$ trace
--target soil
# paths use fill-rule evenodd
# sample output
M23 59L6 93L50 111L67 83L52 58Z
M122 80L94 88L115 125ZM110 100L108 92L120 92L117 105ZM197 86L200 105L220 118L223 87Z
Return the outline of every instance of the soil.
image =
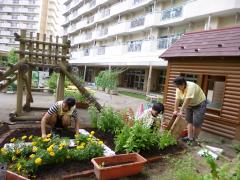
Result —
M50 169L49 166L47 166L43 167L39 170L37 175L37 179L46 180L58 179L63 176L75 173L82 172L81 171L93 169L93 166L90 160L85 160L87 161L75 162L77 161L71 162L73 161L62 164L53 165L52 164ZM9 143L12 138L20 138L25 135L29 136L32 135L37 136L41 136L41 129L39 128L24 128L22 129L17 129L10 134L0 145L0 147L4 146L5 143ZM147 157L151 157L168 154L174 154L178 152L183 150L183 146L179 145L175 145L162 150L152 148L146 151L142 152L140 152L140 154L147 158ZM115 147L114 142L114 137L112 134L108 133L104 133L96 129L92 128L86 128L87 132L95 131L95 132L94 136L100 139L104 142L104 144L114 150ZM61 131L59 135L63 137L69 137L73 139L75 134L74 129L65 129ZM47 129L47 133L49 133L51 129Z

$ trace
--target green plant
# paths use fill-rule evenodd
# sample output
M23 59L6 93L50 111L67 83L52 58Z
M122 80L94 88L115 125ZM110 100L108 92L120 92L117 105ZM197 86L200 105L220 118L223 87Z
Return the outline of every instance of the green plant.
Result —
M157 130L153 130L149 128L144 126L141 122L135 122L133 126L134 127L131 127L125 126L117 136L115 140L116 147L115 148L116 151L137 152L147 150L154 147L158 147L159 149L163 149L167 147L168 146L176 144L176 140L172 137L170 133L166 131L162 133L161 133Z
M74 97L75 98L77 102L85 102L85 97L77 90L72 90L65 88L64 91L64 98L69 97Z
M94 105L90 105L90 107L88 109L88 113L90 116L91 123L92 127L97 128L97 124L99 113L97 109Z
M103 142L93 137L93 133L88 135L84 135L80 134L75 136L75 147L69 148L69 144L70 142L69 138L60 138L59 136L51 137L50 133L47 138L43 139L39 137L29 136L30 137L24 136L20 139L16 140L15 138L11 140L13 147L1 148L0 163L7 163L9 168L14 171L26 176L35 176L37 172L41 167L50 165L55 164L64 163L68 161L74 161L89 160L94 157L103 156ZM23 144L27 140L32 142L29 144Z
M15 49L11 49L8 54L7 57L9 65L10 64L16 64L18 62L19 58L18 54L17 54L13 51L15 51Z
M59 73L54 73L56 72L52 73L48 81L48 85L50 89L51 89L54 93L57 87L57 84L59 76ZM65 88L71 84L71 83L67 77L66 77L64 82L64 86Z
M123 118L120 113L114 111L113 108L109 107L104 107L101 112L100 111L98 122L97 120L97 125L98 129L102 130L104 132L109 132L113 134L115 134L120 130L123 128L124 124Z

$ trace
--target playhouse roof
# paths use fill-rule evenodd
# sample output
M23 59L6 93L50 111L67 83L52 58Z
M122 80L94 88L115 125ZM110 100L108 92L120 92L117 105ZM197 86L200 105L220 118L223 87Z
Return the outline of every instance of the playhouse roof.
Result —
M240 26L236 27L233 27L229 28L219 29L204 31L197 32L187 33L184 35L175 43L160 56L162 58L169 59L167 58L180 57L213 57L240 56Z

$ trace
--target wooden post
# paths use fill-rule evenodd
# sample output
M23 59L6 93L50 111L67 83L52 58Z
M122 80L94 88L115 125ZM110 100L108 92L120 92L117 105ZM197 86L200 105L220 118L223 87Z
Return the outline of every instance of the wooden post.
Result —
M43 41L44 41L42 45L42 54L45 54L45 50L46 44L45 45L46 39L46 34L44 34L43 37ZM42 63L45 64L46 64L45 60L45 56L42 56Z
M90 94L82 85L76 78L72 76L72 74L68 72L65 65L62 62L59 64L63 73L65 73L65 74L72 83L78 88L79 92L81 92L84 96L87 99L88 103L93 103L99 111L101 110L102 106L97 102L95 98L90 95Z
M149 69L148 79L147 86L147 90L146 94L149 94L151 86L151 82L152 70L152 64Z
M36 62L39 63L40 62L38 58L38 55L37 55L39 51L39 44L40 43L36 42ZM41 34L37 33L37 40L40 40L40 35Z
M52 54L52 47L50 43L48 46L48 53L51 54ZM51 55L48 59L48 64L52 64ZM52 42L52 35L50 35L50 39L49 40L51 44Z
M84 73L83 78L85 82L86 80L86 76L87 66L85 64L84 69Z
M24 79L26 87L27 92L26 99L26 104L24 106L24 110L29 110L29 112L31 107L30 106L31 102L33 102L33 98L31 93L32 79L32 68L31 66L28 72L27 77L24 77ZM33 51L33 44L34 43L30 42L29 47L29 52L32 53ZM33 62L32 61L33 56L31 55L29 55L29 62ZM30 39L33 39L33 32L30 32Z
M20 116L22 112L23 93L23 72L20 70L18 70L17 81L17 95L16 112L17 116ZM20 51L24 52L25 51L25 42L20 40ZM26 37L26 30L21 30L21 39ZM25 55L24 53L22 54L20 54L19 59L20 63L22 61L24 61Z
M60 72L60 75L58 80L57 95L57 99L56 99L57 101L65 99L64 98L64 88L65 74L62 72ZM62 49L62 54L61 63L63 63L66 68L66 59L65 55L66 57L68 47L67 46L63 46ZM66 44L67 42L67 36L63 36L62 41L63 44Z

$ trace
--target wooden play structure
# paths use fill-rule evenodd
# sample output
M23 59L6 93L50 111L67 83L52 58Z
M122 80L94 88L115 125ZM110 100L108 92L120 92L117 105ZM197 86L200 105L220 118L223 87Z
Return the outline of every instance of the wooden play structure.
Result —
M56 94L56 101L64 99L64 86L65 76L72 82L85 97L88 103L94 104L99 111L101 106L80 83L71 73L71 67L68 63L69 55L70 42L67 38L67 35L60 38L56 35L54 43L53 36L50 36L47 42L47 38L45 33L40 41L40 35L41 34L37 33L35 38L31 32L29 37L26 37L26 30L21 30L20 35L16 33L14 34L15 40L20 42L20 47L18 51L15 52L19 54L19 62L14 65L8 69L3 73L0 74L0 80L5 80L5 84L0 86L0 90L5 88L17 79L17 94L16 111L13 113L11 113L11 120L20 120L31 119L31 117L23 116L23 110L30 111L35 108L30 106L33 101L33 98L31 90L32 74L33 69L37 67L41 67L52 68L56 72L60 74L58 81L57 89ZM23 92L24 86L27 93L26 98L26 102L23 107ZM62 42L59 41L62 39Z

